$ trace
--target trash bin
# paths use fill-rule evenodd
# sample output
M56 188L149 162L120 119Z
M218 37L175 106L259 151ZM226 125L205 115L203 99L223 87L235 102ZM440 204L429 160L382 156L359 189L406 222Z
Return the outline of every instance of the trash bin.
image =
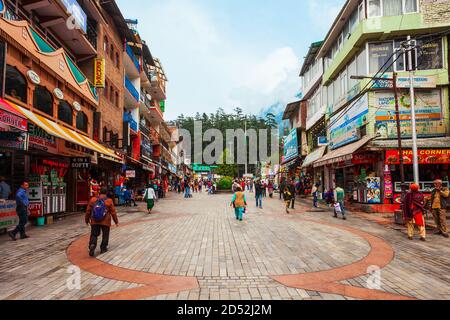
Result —
M44 226L45 224L45 217L38 217L36 220L36 226Z

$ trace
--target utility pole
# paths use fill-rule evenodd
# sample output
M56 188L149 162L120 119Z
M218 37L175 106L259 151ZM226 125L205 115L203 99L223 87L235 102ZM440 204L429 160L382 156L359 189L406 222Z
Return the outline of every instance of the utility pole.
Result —
M416 184L419 184L420 180L419 173L418 148L417 143L417 129L416 124L415 101L414 77L413 69L412 52L412 45L411 38L412 37L408 36L408 45L409 49L408 53L409 67L410 86L411 120L412 131L413 151L413 165L414 179Z
M402 143L401 130L400 114L399 105L398 93L397 82L397 76L398 76L396 72L394 72L392 82L393 80L393 88L395 100L395 109L397 129L398 148L399 152L400 170L401 181L402 197L402 204L406 193L405 177L404 164L404 159Z
M248 155L247 138L247 121L245 118L245 155L246 153L245 162L245 175L249 174L248 173Z

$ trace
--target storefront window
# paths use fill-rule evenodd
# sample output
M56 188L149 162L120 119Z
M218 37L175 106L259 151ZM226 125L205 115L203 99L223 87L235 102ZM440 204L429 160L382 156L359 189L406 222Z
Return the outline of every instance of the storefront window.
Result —
M369 17L380 17L381 15L381 0L369 0L368 3L369 8L368 9L368 13Z
M7 65L6 72L5 93L10 96L27 104L27 82L25 77L14 67Z
M72 126L73 124L73 116L72 109L68 102L64 101L60 101L58 108L58 119L66 123L67 124Z
M33 98L33 107L49 115L49 116L53 116L53 97L51 93L44 87L40 86L37 86L34 91Z
M427 40L418 40L417 43L418 47L417 60L417 69L420 70L443 69L443 56L442 41L440 38L433 41Z
M77 129L86 133L88 132L88 120L86 114L85 114L82 112L78 112L76 118L76 127Z
M370 73L378 73L381 69L385 72L393 72L393 43L391 40L390 42L374 43L369 43L369 55Z
M383 3L383 15L386 16L394 16L401 15L402 13L402 0L384 0Z

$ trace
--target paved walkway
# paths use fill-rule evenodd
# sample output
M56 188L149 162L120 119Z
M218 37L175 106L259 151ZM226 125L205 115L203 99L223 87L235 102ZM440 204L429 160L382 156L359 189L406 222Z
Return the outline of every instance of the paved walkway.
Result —
M178 195L172 194L166 199L158 202L155 213L149 216L144 213L144 208L120 210L121 227L112 229L109 253L94 258L87 257L87 229L80 216L73 216L47 227L30 229L31 239L13 242L6 236L0 236L0 299L215 299L315 299L450 299L450 241L438 236L430 235L427 243L407 240L405 234L377 221L368 220L366 216L350 215L347 221L333 219L328 212L315 212L301 203L291 215L286 215L281 201L266 198L263 211L254 207L253 195L249 194L250 210L243 222L236 221L229 205L230 195L209 196L200 193L187 201ZM73 290L66 285L68 280L73 282L73 265L81 269L81 287ZM374 266L380 269L380 287L373 289L374 277L368 274Z

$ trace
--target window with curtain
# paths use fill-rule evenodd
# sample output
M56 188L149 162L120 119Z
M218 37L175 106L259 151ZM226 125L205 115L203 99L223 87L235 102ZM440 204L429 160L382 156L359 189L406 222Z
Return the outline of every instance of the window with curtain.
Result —
M58 119L71 126L73 125L73 113L72 108L68 102L66 101L60 101L59 105L58 106Z
M417 0L404 0L404 13L414 13L418 12L418 7Z
M369 43L369 68L371 73L376 73L380 71L387 72L393 72L393 60L394 62L393 55L393 41L377 43Z
M83 112L78 112L76 118L76 127L77 129L86 133L88 133L88 119L85 113Z
M25 77L14 67L7 65L6 68L5 89L5 93L10 96L27 104L27 82Z
M33 94L33 107L38 110L42 111L48 115L53 116L53 97L51 93L44 87L40 86L36 86L36 87Z
M382 15L381 6L381 0L368 0L368 16L371 17L379 17Z
M402 15L403 10L402 5L403 7L402 1L404 0L383 0L383 16L395 16Z

